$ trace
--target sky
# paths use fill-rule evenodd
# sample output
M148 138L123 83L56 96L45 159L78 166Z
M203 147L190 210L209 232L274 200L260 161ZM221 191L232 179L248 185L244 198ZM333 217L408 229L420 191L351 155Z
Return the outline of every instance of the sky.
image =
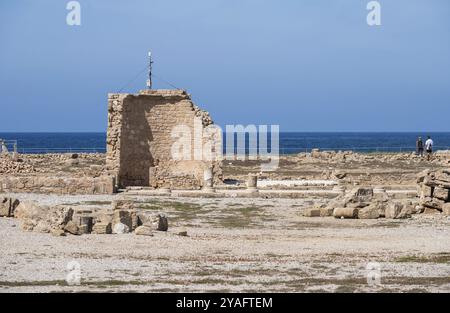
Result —
M369 26L366 21L368 0L131 0L80 0L81 26L69 26L66 22L68 0L0 0L0 132L32 132L107 131L107 93L120 91L134 93L145 88L145 72L133 81L147 64L147 51L152 50L154 61L154 88L173 88L165 82L188 91L197 105L210 112L215 122L223 127L227 124L275 124L285 131L450 131L450 0L381 0L381 26Z

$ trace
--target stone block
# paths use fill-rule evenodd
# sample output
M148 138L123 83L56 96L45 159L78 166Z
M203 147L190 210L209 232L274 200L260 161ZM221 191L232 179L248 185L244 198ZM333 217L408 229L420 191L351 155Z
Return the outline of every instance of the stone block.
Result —
M321 217L325 217L332 216L333 214L334 209L327 206L328 207L324 207L319 209L320 211L320 215Z
M112 229L112 233L115 234L123 234L128 233L130 232L130 228L126 225L122 223L115 223Z
M304 210L303 215L303 216L308 217L320 217L320 209L314 208L308 208Z
M433 193L433 197L444 201L448 201L449 199L449 191L450 190L439 187L435 187Z
M121 223L126 225L129 228L127 229L132 229L133 224L132 217L130 211L126 210L114 210L113 215L113 221L112 223L113 225Z
M427 198L428 197L432 197L433 193L433 187L428 186L424 185L421 185L420 189L420 193L419 195L421 199Z
M112 227L111 223L105 223L102 222L94 224L94 225L92 229L92 233L95 234L111 234L112 232Z
M333 212L333 216L337 218L357 218L358 214L358 209L356 208L347 207L345 208L335 208Z
M158 214L151 213L151 214L140 215L140 221L141 219L143 225L151 227L153 230L158 231L167 231L168 229L168 219L166 215L162 213L158 213Z
M140 226L136 228L135 233L137 235L149 236L153 236L153 231L151 227L147 226Z
M392 202L391 204L390 202L385 211L385 217L391 219L395 219L397 218L404 207L404 204L400 202Z
M73 235L79 235L79 227L72 221L70 221L65 225L64 230L67 232Z
M381 204L375 203L373 203L368 206L360 209L358 211L358 218L361 219L375 219L379 218L383 209Z
M443 206L445 203L445 201L435 198L426 198L421 201L421 205L422 205L425 207L435 209L441 211L442 211Z

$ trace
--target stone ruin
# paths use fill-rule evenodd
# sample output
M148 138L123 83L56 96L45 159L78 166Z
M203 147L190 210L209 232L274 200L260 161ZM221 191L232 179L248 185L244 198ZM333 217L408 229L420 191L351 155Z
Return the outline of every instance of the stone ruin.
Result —
M123 200L117 200L112 202L110 208L95 209L66 205L48 206L42 205L29 201L22 202L17 199L6 197L0 197L0 216L13 217L19 219L22 230L45 233L50 233L55 236L93 234L119 234L132 233L139 235L152 236L155 231L168 231L169 225L167 216L162 213L151 212L135 208L133 201ZM187 236L187 231L182 231L177 234L183 236Z
M396 219L410 218L414 214L422 213L423 211L418 203L417 199L403 199L399 200L393 199L388 195L384 189L378 188L360 187L349 191L332 200L327 204L321 205L311 208L305 210L303 215L307 217L320 217L333 216L337 218L375 219L381 218Z
M418 187L418 197L411 199L396 200L391 198L383 188L356 188L332 200L328 203L304 210L304 216L309 217L318 217L333 216L337 218L352 218L367 219L388 218L393 219L410 218L413 214L428 213L441 213L445 216L450 216L450 170L446 169L437 170L433 171L428 169L419 174L417 179Z
M120 94L114 93L108 95L108 120L106 169L115 177L117 186L122 189L131 186L144 186L156 188L187 189L198 189L204 186L204 171L212 173L213 181L220 181L221 177L220 161L205 160L197 158L195 149L199 149L194 141L196 134L200 136L202 146L216 147L214 140L220 141L216 133L209 137L207 130L214 123L208 113L200 109L193 103L189 94L182 90L145 90L137 94ZM173 130L183 126L191 131L191 137L185 138L186 142L190 148L188 158L174 159L172 149L176 135Z
M190 190L203 189L212 190L213 183L220 183L222 179L221 161L222 145L220 128L215 127L208 113L198 108L191 100L190 96L184 90L144 90L137 94L108 94L108 119L106 165L100 174L91 172L81 176L66 174L63 170L56 175L43 172L38 173L32 165L17 157L17 145L13 142L0 140L0 192L25 192L71 194L111 194L117 192L117 187L121 189L134 186L146 187L152 189L179 189ZM80 160L69 156L67 166L75 168ZM182 150L181 159L174 158L174 142L178 150ZM212 158L205 157L205 151L210 150ZM7 149L8 144L14 148Z
M430 212L441 212L450 217L450 170L446 169L443 170L434 171L426 170L420 174L417 181L419 185L418 189L421 209Z

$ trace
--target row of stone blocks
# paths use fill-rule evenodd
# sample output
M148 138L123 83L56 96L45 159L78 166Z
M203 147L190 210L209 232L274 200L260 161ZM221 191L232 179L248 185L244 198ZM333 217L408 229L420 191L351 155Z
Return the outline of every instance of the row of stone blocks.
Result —
M115 178L112 176L105 176L99 177L65 177L43 176L34 176L24 177L20 176L16 177L0 177L0 192L27 192L44 193L67 194L112 194L116 192L115 184Z
M356 188L346 193L344 193L332 200L327 204L305 209L303 215L307 217L320 217L333 216L337 218L377 219L382 217L392 219L408 218L415 214L422 212L420 206L417 205L417 201L408 199L398 200L392 199L383 189L377 188L375 193L373 188Z
M91 233L98 234L121 234L134 232L139 235L151 235L153 231L168 231L168 218L163 214L146 214L141 212L137 212L132 201L114 201L111 210L101 210L96 212L91 210L76 210L73 214L71 221L65 225L64 230L72 234L87 234Z
M149 236L153 235L153 231L168 231L168 218L163 214L136 210L132 201L113 201L112 208L96 210L73 208L66 205L62 205L51 207L40 205L34 202L25 202L13 201L10 198L6 203L18 203L14 211L13 216L19 219L23 230L50 233L56 236L64 236L68 233L74 235L79 235L92 233L97 234L121 234L133 232L137 235L145 235ZM12 216L10 210L6 216Z

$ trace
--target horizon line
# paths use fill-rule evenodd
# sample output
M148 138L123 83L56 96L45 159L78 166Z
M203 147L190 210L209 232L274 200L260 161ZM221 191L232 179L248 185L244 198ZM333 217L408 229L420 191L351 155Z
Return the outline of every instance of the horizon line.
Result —
M450 130L442 131L425 131L421 130L409 131L370 131L364 130L360 131L356 130L338 131L312 131L290 130L282 131L278 133L426 133L450 133ZM94 133L99 134L106 134L108 131L0 131L0 133L7 134L66 134L90 134Z

